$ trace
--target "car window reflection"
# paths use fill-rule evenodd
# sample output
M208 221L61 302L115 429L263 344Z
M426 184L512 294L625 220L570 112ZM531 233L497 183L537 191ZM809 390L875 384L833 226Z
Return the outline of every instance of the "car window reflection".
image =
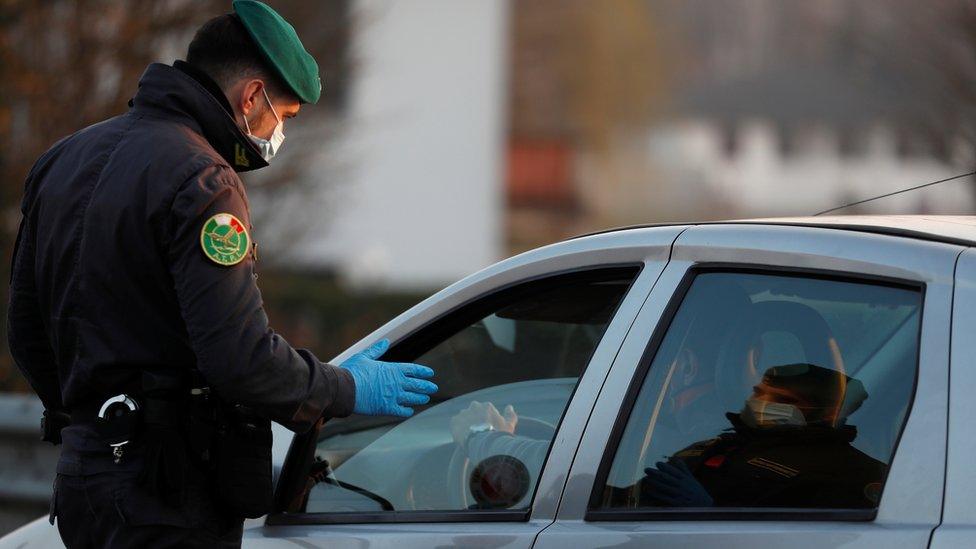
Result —
M852 509L877 507L896 439L904 421L914 382L919 324L920 293L914 289L827 279L745 273L708 273L698 275L688 290L658 350L618 446L600 505L605 508L819 508Z

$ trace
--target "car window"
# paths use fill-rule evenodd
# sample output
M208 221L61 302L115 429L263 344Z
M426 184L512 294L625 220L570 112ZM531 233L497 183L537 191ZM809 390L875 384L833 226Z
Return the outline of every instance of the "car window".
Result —
M440 390L429 405L418 407L414 415L406 419L354 416L328 422L320 432L302 510L311 513L372 513L384 511L457 511L487 509L527 509L556 428L581 375L639 268L604 269L547 278L518 285L466 306L394 346L384 359L410 361L433 367Z
M914 288L819 277L704 271L695 276L665 331L632 407L604 483L591 507L615 510L669 508L701 508L876 509L899 433L903 427L915 385L922 292Z

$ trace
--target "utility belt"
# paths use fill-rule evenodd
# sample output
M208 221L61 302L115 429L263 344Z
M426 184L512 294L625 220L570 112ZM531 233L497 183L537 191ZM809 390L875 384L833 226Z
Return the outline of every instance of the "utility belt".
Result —
M139 444L144 462L140 482L146 490L176 507L184 505L190 466L200 470L212 481L216 499L228 514L246 518L256 518L271 512L273 497L272 468L272 438L270 421L255 414L245 407L228 403L219 398L195 370L187 376L144 372L141 392L116 395L101 402L75 408L69 414L45 411L42 421L43 440L60 444L60 430L70 424L91 424L111 450L116 464L126 460L126 447Z

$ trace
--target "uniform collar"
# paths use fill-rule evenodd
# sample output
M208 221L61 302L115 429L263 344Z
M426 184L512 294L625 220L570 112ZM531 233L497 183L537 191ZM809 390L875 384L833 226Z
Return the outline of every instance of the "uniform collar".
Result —
M181 115L192 120L196 129L225 160L238 172L250 171L268 166L267 162L261 157L260 152L250 139L239 127L228 109L230 103L224 98L226 106L203 84L186 72L178 68L160 63L153 63L148 66L140 79L138 92L130 103L134 110L151 110L160 112L165 116Z
M218 101L228 114L233 117L233 110L224 92L212 78L202 70L182 60L177 60L173 63L173 67L190 76L200 84Z

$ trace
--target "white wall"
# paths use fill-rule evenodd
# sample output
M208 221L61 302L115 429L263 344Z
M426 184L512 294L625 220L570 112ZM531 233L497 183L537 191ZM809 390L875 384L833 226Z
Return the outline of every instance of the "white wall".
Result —
M894 134L882 127L876 127L868 136L863 152L853 156L839 156L834 134L826 129L811 128L798 140L796 153L784 158L778 151L777 136L773 126L758 120L742 125L738 133L739 149L733 157L726 156L722 150L721 127L706 120L687 119L654 129L650 135L649 153L666 178L676 184L710 193L727 207L722 217L807 215L846 203L945 178L967 171L926 157L899 157L895 151ZM966 180L961 180L880 200L860 206L861 213L969 213L973 205L972 189ZM841 210L838 214L853 214L855 210Z
M341 148L348 178L330 190L330 219L323 236L304 248L311 262L336 267L346 281L357 286L411 288L444 285L499 260L503 249L502 218L503 196L508 3L500 0L357 0L354 9L359 23L352 43L356 77L350 91L350 107Z

